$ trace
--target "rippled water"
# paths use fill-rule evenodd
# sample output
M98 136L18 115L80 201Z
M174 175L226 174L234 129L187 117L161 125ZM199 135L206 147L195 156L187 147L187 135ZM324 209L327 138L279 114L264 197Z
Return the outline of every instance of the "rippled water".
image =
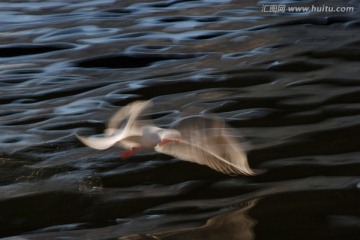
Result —
M129 1L101 0L85 1L59 0L55 1L10 1L0 3L0 174L0 236L9 239L239 239L359 239L360 227L360 79L360 22L358 1L272 1L287 6L327 5L332 6L354 6L355 11L347 13L266 13L260 11L267 1L217 1L207 0ZM141 154L121 162L119 149L97 151L83 146L75 137L74 133L86 135L102 132L108 118L122 106L137 99L151 99L156 104L150 115L160 126L166 126L182 116L215 113L224 118L229 125L238 129L251 147L248 152L250 167L266 170L257 176L226 176L203 166L185 162L155 153Z

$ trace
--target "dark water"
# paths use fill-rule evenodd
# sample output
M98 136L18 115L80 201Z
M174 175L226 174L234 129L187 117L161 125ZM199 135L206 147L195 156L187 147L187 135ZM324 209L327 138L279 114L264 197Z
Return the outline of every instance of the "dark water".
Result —
M209 0L129 1L102 0L86 1L59 0L55 1L9 1L0 3L0 227L0 236L9 239L242 239L360 239L360 33L359 1L272 1L287 6L354 6L354 11L346 13L265 13L260 10L267 1L213 1ZM186 115L216 113L241 132L251 147L248 152L250 167L267 170L254 177L243 176L233 177L220 174L206 167L181 161L156 153L139 155L121 162L119 149L98 151L82 146L73 133L88 135L102 132L108 118L121 106L138 99L152 99L155 104L151 117L163 127Z

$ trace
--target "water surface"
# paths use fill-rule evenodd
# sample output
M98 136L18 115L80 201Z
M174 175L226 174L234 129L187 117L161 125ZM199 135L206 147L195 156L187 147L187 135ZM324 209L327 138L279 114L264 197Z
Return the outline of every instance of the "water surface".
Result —
M279 1L275 3L290 6L354 6L354 12L340 13L313 12L303 13L266 13L260 11L267 1L211 1L207 0L131 1L81 1L61 0L28 2L12 1L0 3L0 132L0 237L8 239L225 239L358 239L360 231L360 168L359 153L360 147L359 4L355 1ZM250 167L265 170L256 176L226 176L208 168L155 153L141 154L121 162L119 148L97 151L83 146L73 134L89 135L102 132L109 117L122 106L139 99L150 99L156 104L149 115L158 124L165 127L183 116L214 113L222 117L250 147L248 153Z

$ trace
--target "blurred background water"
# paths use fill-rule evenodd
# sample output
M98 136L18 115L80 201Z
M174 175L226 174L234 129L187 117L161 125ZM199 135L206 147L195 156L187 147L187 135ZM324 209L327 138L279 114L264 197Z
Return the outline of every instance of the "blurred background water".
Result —
M81 1L69 0L35 1L2 1L0 5L0 237L7 239L185 239L359 239L360 227L360 79L360 31L359 1L280 1L146 0L132 1L103 0ZM89 135L102 132L109 117L122 106L137 99L151 99L156 105L149 115L158 124L165 127L183 116L216 113L241 134L251 147L248 152L250 167L266 170L257 176L226 176L208 168L155 153L141 154L121 162L119 149L97 151L83 146L75 137L74 133ZM290 12L289 7L309 7L313 6L354 7L350 12ZM270 11L271 6L286 6L286 11Z

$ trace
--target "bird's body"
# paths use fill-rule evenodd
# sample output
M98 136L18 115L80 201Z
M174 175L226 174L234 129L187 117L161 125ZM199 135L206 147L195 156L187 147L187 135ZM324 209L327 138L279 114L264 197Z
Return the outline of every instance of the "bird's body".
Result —
M213 118L211 119L200 116L196 116L184 118L174 123L171 128L166 129L155 126L152 122L138 119L140 115L144 110L152 105L150 101L137 101L126 106L117 112L110 120L103 137L88 137L77 136L82 143L95 149L102 150L109 148L115 144L125 149L122 155L124 157L131 156L136 149L148 150L153 149L158 152L173 156L183 160L205 165L218 171L223 173L232 175L239 174L245 174L250 175L255 174L248 165L246 154L241 144L234 138L230 136L229 130L221 119Z

